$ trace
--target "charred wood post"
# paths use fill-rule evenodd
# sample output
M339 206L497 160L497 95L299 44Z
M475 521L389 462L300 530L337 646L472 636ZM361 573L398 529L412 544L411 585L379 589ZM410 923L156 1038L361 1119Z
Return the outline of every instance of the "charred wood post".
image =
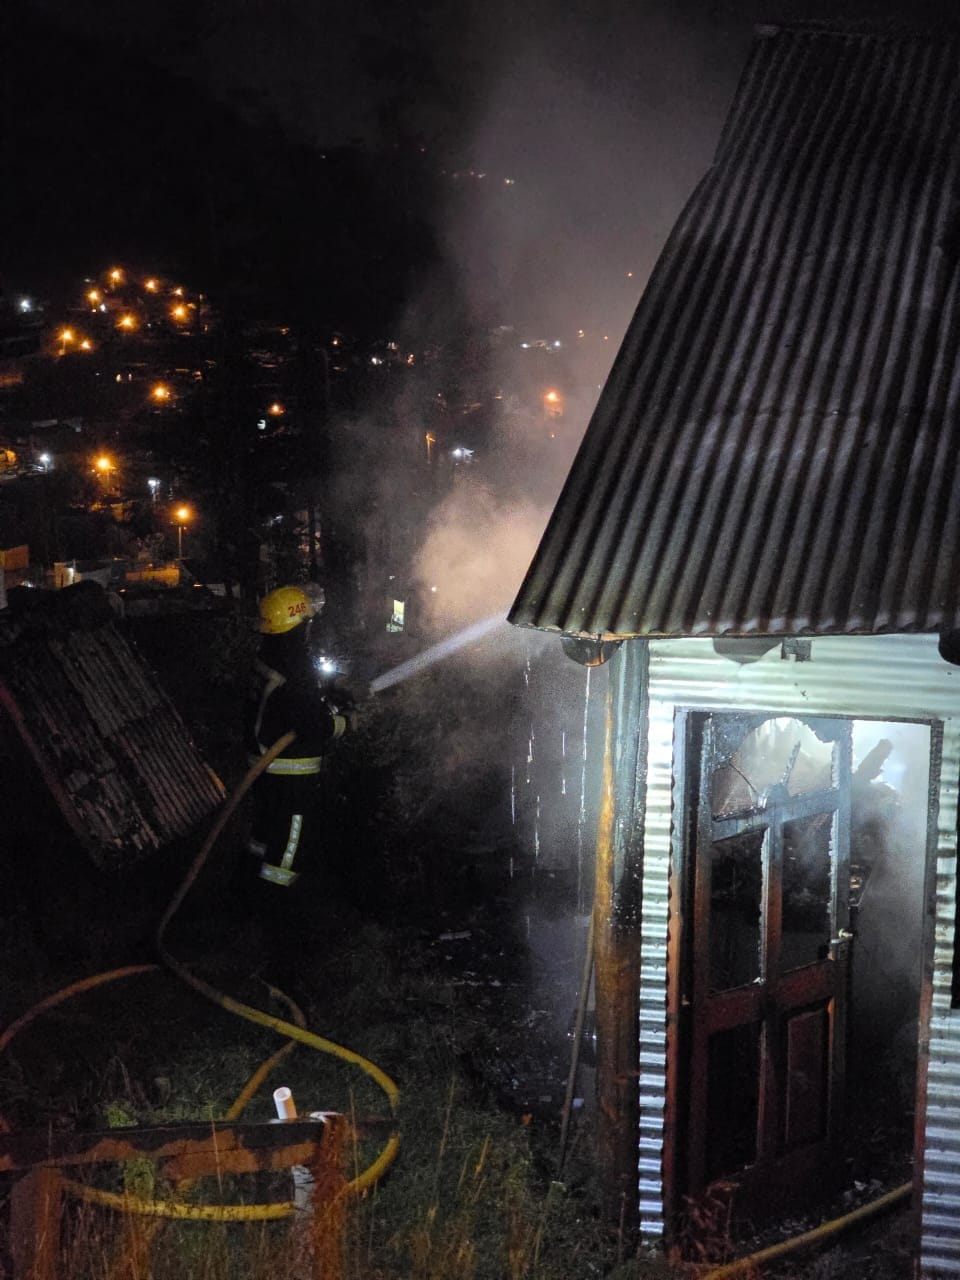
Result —
M324 1118L265 1123L215 1122L111 1130L87 1133L19 1132L0 1134L0 1172L19 1174L11 1194L10 1233L14 1266L13 1280L55 1280L59 1272L61 1212L65 1191L63 1169L146 1158L157 1163L164 1177L176 1181L184 1178L285 1169L295 1165L308 1165L314 1178L309 1246L311 1273L326 1280L334 1280L342 1274L342 1256L347 1207L343 1166L347 1134L381 1134L391 1126L375 1119L347 1120L331 1113Z
M639 1106L639 1025L642 863L642 819L646 768L648 647L645 641L637 640L624 644L609 662L601 805L597 834L594 930L597 1037L598 1154L606 1215L630 1232L637 1219L638 1178L637 1173Z
M311 1247L313 1274L320 1280L333 1280L343 1274L343 1255L346 1227L347 1198L344 1193L346 1182L343 1172L345 1166L346 1124L336 1121L325 1134L322 1144L318 1144L311 1170L314 1179L313 1208L311 1223Z
M57 1169L49 1167L34 1168L14 1183L10 1204L10 1234L14 1277L18 1280L55 1280L59 1270L62 1173Z

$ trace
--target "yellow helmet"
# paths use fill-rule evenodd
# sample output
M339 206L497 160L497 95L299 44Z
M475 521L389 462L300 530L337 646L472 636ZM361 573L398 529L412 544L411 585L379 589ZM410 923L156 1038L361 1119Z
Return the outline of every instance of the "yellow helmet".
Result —
M316 611L306 591L297 586L284 586L271 591L261 600L259 608L260 620L259 631L264 634L283 634L292 630L315 616Z

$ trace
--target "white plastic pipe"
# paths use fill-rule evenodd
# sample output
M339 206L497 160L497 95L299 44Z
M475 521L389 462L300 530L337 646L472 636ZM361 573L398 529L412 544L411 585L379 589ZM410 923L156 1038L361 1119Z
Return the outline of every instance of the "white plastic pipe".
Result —
M297 1119L296 1106L290 1089L284 1085L274 1089L273 1096L278 1119Z
M294 1165L291 1169L294 1186L294 1203L300 1214L308 1214L312 1212L312 1199L314 1180L310 1169L304 1166ZM297 1110L290 1088L283 1085L274 1090L273 1097L278 1119L283 1120L297 1119Z

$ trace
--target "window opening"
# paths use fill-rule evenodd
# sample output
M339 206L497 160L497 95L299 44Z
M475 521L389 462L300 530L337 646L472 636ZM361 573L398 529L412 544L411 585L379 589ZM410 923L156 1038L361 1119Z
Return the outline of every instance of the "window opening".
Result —
M785 822L783 826L782 878L783 882L780 968L784 973L828 957L832 932L832 868L834 849L835 813L827 812Z
M765 831L761 829L714 842L711 849L710 906L709 922L710 940L710 990L715 991L729 990L751 983L760 977L762 962L761 920L763 891L762 852Z
M779 717L765 720L748 734L729 760L714 770L712 782L712 804L714 817L722 817L762 806L775 786L781 786L790 797L828 788L832 785L834 766L834 744L820 740L808 725L794 718Z

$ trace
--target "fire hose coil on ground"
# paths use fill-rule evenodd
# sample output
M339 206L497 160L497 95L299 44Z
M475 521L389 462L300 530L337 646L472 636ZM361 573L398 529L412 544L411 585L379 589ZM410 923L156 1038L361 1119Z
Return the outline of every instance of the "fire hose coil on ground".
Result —
M296 1022L288 1021L236 1000L197 977L169 952L163 936L239 803L257 778L296 737L291 733L283 736L251 766L241 783L232 794L163 915L156 931L156 942L162 965L196 992L231 1013L257 1025L271 1029L289 1041L261 1065L229 1108L226 1119L235 1121L273 1068L299 1043L352 1064L369 1076L387 1096L392 1116L396 1116L400 1094L397 1085L381 1068L361 1055L305 1028L299 1009L281 991L272 992L289 1007ZM273 1220L290 1217L301 1210L292 1202L239 1205L197 1205L182 1201L147 1199L93 1188L66 1178L63 1189L76 1198L125 1213L152 1217L229 1222ZM111 970L77 981L38 1002L0 1034L0 1054L8 1047L15 1036L44 1012L87 990L119 979L159 970L161 965L146 963ZM374 1161L344 1186L342 1195L356 1195L374 1185L394 1162L399 1149L399 1134L395 1128ZM0 1114L0 1133L10 1129Z

